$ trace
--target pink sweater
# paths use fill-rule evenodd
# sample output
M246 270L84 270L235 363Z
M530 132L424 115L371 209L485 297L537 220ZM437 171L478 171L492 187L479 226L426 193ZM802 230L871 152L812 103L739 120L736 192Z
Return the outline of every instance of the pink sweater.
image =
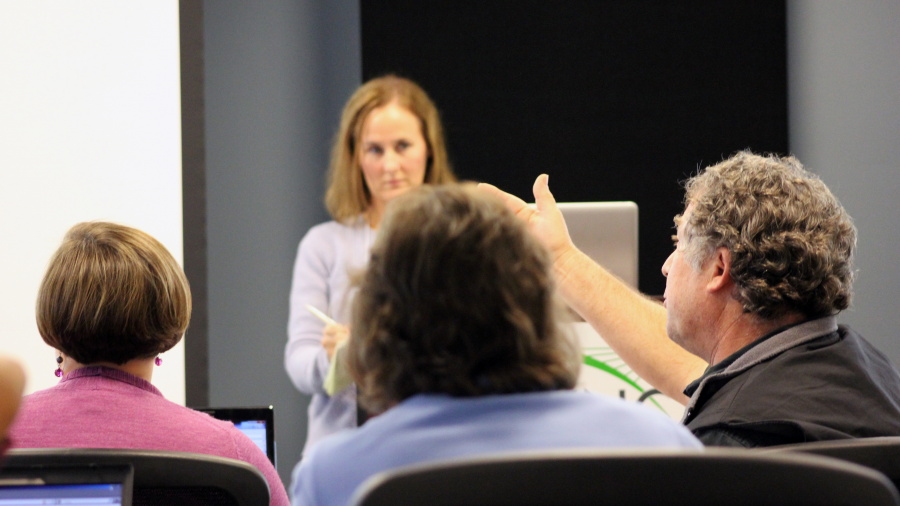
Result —
M242 460L258 468L268 481L272 506L288 506L289 502L283 484L268 458L252 441L231 424L166 400L159 391L147 381L119 370L93 366L79 369L68 374L54 387L26 396L9 434L13 448L121 448L165 450L200 453Z

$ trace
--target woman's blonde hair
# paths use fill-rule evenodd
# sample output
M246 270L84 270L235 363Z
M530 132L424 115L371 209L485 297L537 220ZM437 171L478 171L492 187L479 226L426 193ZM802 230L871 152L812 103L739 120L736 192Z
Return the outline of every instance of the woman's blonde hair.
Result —
M108 362L121 365L133 359L153 357L172 348L180 341L188 325L191 312L191 297L188 282L181 268L162 244L145 232L126 226L104 222L78 223L68 231L61 245L52 258L39 290L36 313L38 329L45 342L83 364Z
M442 127L437 109L424 90L410 80L392 75L388 75L367 81L351 96L343 111L339 130L332 151L325 202L327 208L333 219L339 222L346 222L365 212L370 204L371 195L364 181L359 161L358 145L365 120L374 109L396 102L419 118L423 135L428 149L428 158L424 180L425 184L442 184L456 181L448 160Z

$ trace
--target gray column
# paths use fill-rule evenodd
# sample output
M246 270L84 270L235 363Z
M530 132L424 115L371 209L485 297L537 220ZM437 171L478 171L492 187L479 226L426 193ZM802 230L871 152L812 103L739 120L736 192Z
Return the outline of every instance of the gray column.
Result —
M209 326L209 403L220 406L275 405L279 473L288 486L291 468L299 459L305 438L307 397L295 391L282 367L291 272L298 242L310 226L328 219L322 203L330 144L337 127L341 105L360 83L359 10L356 1L277 0L264 2L214 0L204 2L207 175Z
M891 357L895 365L900 364L900 341L895 337L900 324L900 264L896 259L900 250L900 211L896 208L900 191L900 3L895 0L862 0L846 1L788 0L788 11L790 145L793 152L828 184L854 219L859 231L858 272L853 307L841 315L840 321L851 325Z

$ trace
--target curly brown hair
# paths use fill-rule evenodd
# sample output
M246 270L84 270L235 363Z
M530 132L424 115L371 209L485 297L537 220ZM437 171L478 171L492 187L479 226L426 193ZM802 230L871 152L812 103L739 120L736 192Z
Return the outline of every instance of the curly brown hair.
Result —
M774 319L793 313L815 318L834 314L849 307L854 276L853 259L856 242L856 229L843 207L820 179L803 168L795 157L761 156L742 150L730 158L706 170L686 182L686 206L692 206L685 229L688 243L685 254L697 270L718 247L726 247L731 253L731 276L736 285L734 297L742 303L744 312L754 314L764 319Z
M133 359L153 357L172 348L180 341L188 325L191 312L191 297L188 282L181 268L165 247L149 234L127 226L104 222L86 222L73 226L52 258L39 290L36 314L39 333L45 342L82 364L108 362L121 365Z
M344 107L338 132L332 150L325 201L327 209L335 221L344 222L355 218L367 210L371 202L371 195L364 181L360 164L359 141L366 118L373 110L395 102L419 118L422 131L429 153L424 180L424 184L443 184L457 181L448 160L442 126L437 108L422 88L410 80L392 75L388 75L369 80L356 90Z
M421 393L437 393L463 397L573 388L580 361L577 347L559 328L556 317L560 308L555 298L548 254L498 198L479 192L472 185L423 186L394 200L390 205L354 302L349 365L361 393L361 401L366 408L376 414L409 397Z

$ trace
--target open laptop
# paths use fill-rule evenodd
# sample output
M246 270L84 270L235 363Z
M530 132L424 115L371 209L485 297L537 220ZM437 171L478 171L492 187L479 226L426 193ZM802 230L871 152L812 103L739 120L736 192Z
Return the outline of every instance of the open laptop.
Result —
M0 506L47 504L76 504L84 506L131 506L133 490L133 469L131 465L100 466L91 464L82 465L40 465L21 467L4 468L0 474Z
M273 406L266 407L239 407L219 408L207 407L194 409L208 414L218 419L232 422L236 428L246 435L266 454L273 465L277 468L276 461L274 410Z
M576 247L634 289L638 287L638 205L633 202L579 202L577 203L559 203L558 206L564 216L570 236Z

